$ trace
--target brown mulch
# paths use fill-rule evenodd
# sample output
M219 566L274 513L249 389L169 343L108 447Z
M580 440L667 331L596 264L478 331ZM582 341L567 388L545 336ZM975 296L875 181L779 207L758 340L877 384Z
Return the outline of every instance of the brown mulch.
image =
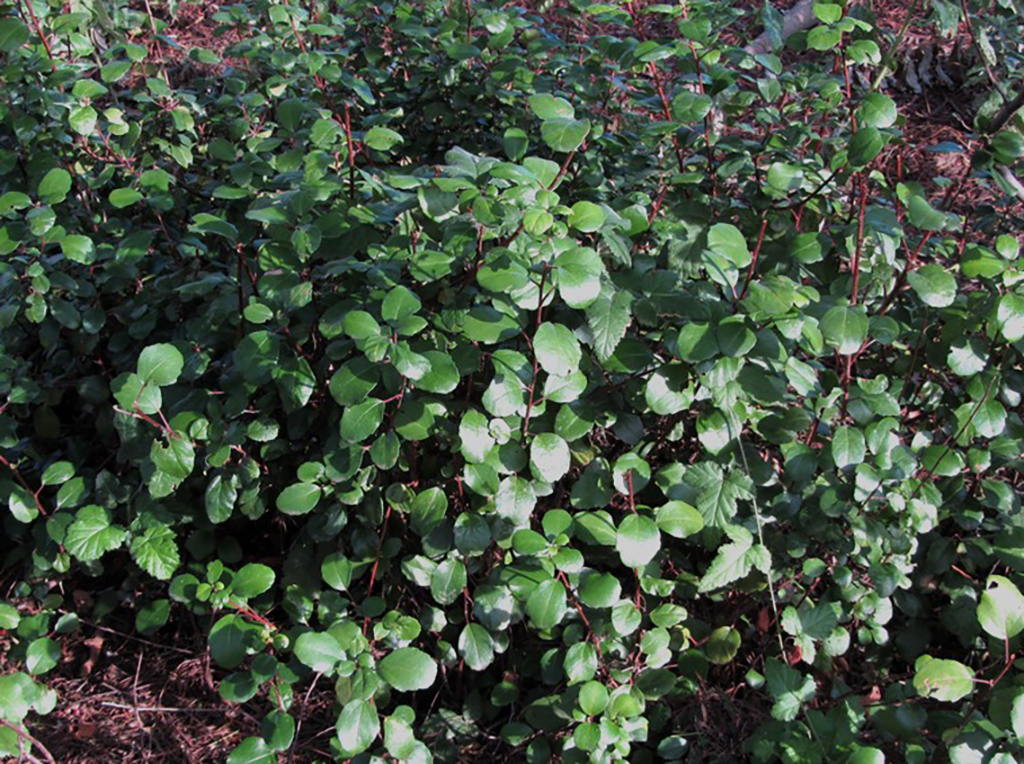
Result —
M59 696L56 708L46 716L31 715L27 729L59 764L92 764L133 761L142 764L200 764L224 760L245 737L260 735L260 720L277 705L265 689L243 705L224 702L215 688L228 672L211 667L203 634L193 628L193 619L175 605L168 627L144 638L134 632L128 613L118 614L101 627L83 620L77 633L61 638L63 653L60 663L43 681ZM328 741L336 719L334 687L328 682L312 685L308 681L297 684L289 712L301 723L288 761L299 763L331 758ZM6 645L0 643L0 674L16 668L5 664Z

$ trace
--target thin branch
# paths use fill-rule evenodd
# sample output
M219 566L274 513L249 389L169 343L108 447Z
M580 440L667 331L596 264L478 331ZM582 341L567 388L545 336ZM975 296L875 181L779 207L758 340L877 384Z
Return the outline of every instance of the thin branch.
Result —
M56 764L56 761L47 748L37 739L16 725L3 719L0 719L0 725L4 726L14 731L17 736L23 739L39 750L49 764Z

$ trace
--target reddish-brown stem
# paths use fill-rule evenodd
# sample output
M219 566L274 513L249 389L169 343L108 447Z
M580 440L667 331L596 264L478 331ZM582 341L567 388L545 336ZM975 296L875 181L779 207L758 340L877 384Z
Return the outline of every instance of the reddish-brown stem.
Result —
M558 571L557 575L565 587L568 595L571 599L582 621L587 628L588 634L593 643L598 654L597 657L600 662L601 656L600 652L601 646L600 641L594 632L590 622L585 613L582 606L571 589L570 584L563 571Z
M744 299L747 294L749 286L755 273L768 222L767 216L763 215L758 236L743 288L739 296L740 300Z
M293 33L300 49L303 53L307 53L307 47L298 29L294 18L291 14L289 0L284 0L284 4L288 9L289 17Z
M389 505L386 510L381 531L379 536L377 552L372 569L366 595L367 600L371 597L378 569L389 520L391 515L392 507ZM363 635L366 635L369 622L369 617L364 618Z
M576 151L572 150L568 154L566 158L561 166L559 171L552 183L548 186L547 190L552 190L556 188L566 173L568 167L575 155Z
M861 259L863 249L867 194L867 182L863 171L859 176L859 207L856 246L851 268L853 277L851 304L856 305L858 301L858 293Z
M51 70L55 73L57 69L55 60L49 43L34 12L31 2L26 0L22 6L27 9L36 33L43 45L51 64ZM19 6L22 5L21 0L19 0Z
M349 186L350 201L355 199L355 153L351 127L350 104L346 101L344 108L344 126L348 150Z
M260 624L271 630L276 631L277 629L276 625L263 616L253 610L247 606L233 601L228 601L228 605L238 610L239 614Z
M663 181L657 193L655 202L648 216L648 224L649 227L659 212L664 200L667 191L668 183Z

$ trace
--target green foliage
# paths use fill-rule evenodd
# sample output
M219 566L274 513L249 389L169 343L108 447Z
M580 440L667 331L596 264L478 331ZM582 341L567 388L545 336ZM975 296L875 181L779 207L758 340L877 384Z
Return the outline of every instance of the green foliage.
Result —
M906 144L901 106L869 82L887 46L865 3L814 3L817 25L784 41L773 4L759 12L773 52L753 55L732 44L739 3L572 4L545 14L496 2L294 4L258 1L219 8L215 21L242 38L219 54L193 48L184 67L161 67L135 39L137 13L103 14L108 41L89 35L90 15L34 4L38 20L0 9L0 393L4 566L22 575L0 613L10 672L0 677L0 755L32 755L22 729L58 703L46 683L61 671L63 591L102 588L94 620L124 616L150 641L186 622L203 629L221 697L262 717L227 760L270 763L316 730L294 697L319 691L333 703L330 751L339 760L455 761L467 750L531 761L599 762L728 758L761 762L1017 760L1024 754L1024 674L1018 665L1024 620L1021 502L1024 291L1019 228L999 191L1021 162L1020 120L982 103L967 176L925 185L893 174L890 158ZM952 212L968 176L991 186L968 219ZM705 727L749 715L723 754ZM957 28L959 5L935 1L930 23ZM1012 27L1009 0L986 23Z

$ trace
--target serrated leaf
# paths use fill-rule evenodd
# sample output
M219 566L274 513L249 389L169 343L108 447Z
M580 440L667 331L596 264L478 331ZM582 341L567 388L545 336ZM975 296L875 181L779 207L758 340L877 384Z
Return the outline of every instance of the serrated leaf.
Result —
M81 561L86 562L98 560L106 553L121 546L127 535L125 529L113 523L108 509L95 505L89 505L79 510L65 533L64 545L68 552Z
M600 361L607 361L612 355L625 334L631 322L631 314L632 296L626 291L617 291L610 295L603 294L586 308L587 320L594 338L594 349Z
M164 580L169 580L181 564L180 555L174 530L170 527L163 525L148 527L143 532L132 539L130 546L130 551L137 564L157 579Z

